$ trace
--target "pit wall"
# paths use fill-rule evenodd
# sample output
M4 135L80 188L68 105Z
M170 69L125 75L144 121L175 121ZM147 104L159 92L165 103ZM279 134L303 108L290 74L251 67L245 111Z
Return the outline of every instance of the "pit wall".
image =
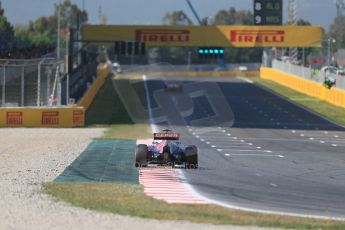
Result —
M97 77L85 94L80 100L78 103L78 106L85 108L85 112L87 110L93 101L96 95L99 90L103 85L105 81L105 80L109 75L110 68L111 64L109 63L107 63L103 65L98 67L97 70Z
M304 79L294 75L270 68L265 67L261 67L260 72L260 78L265 79L271 80L277 83L288 87L297 91L326 101L334 105L339 106L345 108L345 91L337 88L328 89L319 83Z
M83 127L84 125L84 108L80 107L56 108L25 108L15 107L13 108L0 108L0 127L37 127L58 128Z

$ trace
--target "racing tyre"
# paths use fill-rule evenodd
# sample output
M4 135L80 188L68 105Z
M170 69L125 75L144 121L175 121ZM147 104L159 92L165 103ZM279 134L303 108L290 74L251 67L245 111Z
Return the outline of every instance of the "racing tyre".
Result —
M198 168L198 151L196 146L192 145L187 147L186 146L185 153L185 162L186 168L189 168L194 169Z
M147 166L147 156L148 150L147 145L142 144L138 144L140 145L137 145L135 153L135 167L142 167Z

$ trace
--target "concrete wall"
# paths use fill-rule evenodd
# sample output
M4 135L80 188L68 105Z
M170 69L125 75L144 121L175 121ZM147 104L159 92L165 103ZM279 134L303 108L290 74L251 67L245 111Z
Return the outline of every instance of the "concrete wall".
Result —
M305 79L298 76L294 75L278 70L271 68L262 67L260 70L260 78L267 79L271 80L280 84L288 87L297 91L326 101L337 106L345 108L345 91L341 89L335 88L328 89L320 83Z
M85 94L80 100L78 103L78 105L84 108L87 110L91 104L93 102L94 98L99 90L103 85L105 81L105 79L109 76L110 64L104 64L103 66L99 66L97 70L97 73L98 75L96 79L90 87Z
M73 127L84 127L84 110L82 107L56 108L43 108L39 107L25 108L13 107L15 108L0 108L0 127L48 127L52 128Z

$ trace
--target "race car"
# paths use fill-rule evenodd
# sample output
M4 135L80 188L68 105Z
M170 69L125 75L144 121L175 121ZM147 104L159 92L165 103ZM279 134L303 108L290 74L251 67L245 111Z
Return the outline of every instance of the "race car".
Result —
M137 145L135 152L135 167L145 167L151 164L174 167L179 166L186 168L198 168L198 148L194 145L185 146L179 141L180 135L179 133L172 133L170 129L166 129L161 132L153 134L154 139L151 145L141 144Z
M183 88L182 84L176 83L166 83L164 88L165 92L183 92Z

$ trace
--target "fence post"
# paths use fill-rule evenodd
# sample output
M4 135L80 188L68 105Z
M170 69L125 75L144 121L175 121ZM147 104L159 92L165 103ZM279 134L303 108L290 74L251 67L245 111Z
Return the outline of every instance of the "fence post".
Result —
M44 59L43 59L39 62L38 67L38 72L37 87L37 99L36 106L39 107L40 105L40 92L41 76L41 67L42 63L46 60Z
M57 89L57 99L58 97L57 105L60 106L61 106L62 103L61 102L62 98L61 97L62 95L61 90L62 92L61 81L60 77L58 78Z
M303 78L305 78L306 80L305 73L305 68L303 64L302 68L302 72Z
M42 62L39 62L38 67L38 71L37 86L37 97L36 106L38 106L39 108L40 104L40 83L41 67L40 63Z
M69 103L69 93L70 95L69 90L69 76L70 78L69 73L67 73L66 84L66 105L70 104Z
M2 84L3 82L2 89L2 106L5 106L5 94L6 86L5 88L6 80L6 68L4 63L3 68L3 80Z
M47 85L46 92L47 90L46 94L47 94L46 96L47 104L49 104L50 94L50 80L52 73L52 69L51 69L52 67L49 68L49 66L46 72L47 74Z
M25 67L23 64L22 68L21 79L21 106L24 106L25 101L24 100L24 95L25 91L24 93L25 87L25 78L24 80L25 72Z

